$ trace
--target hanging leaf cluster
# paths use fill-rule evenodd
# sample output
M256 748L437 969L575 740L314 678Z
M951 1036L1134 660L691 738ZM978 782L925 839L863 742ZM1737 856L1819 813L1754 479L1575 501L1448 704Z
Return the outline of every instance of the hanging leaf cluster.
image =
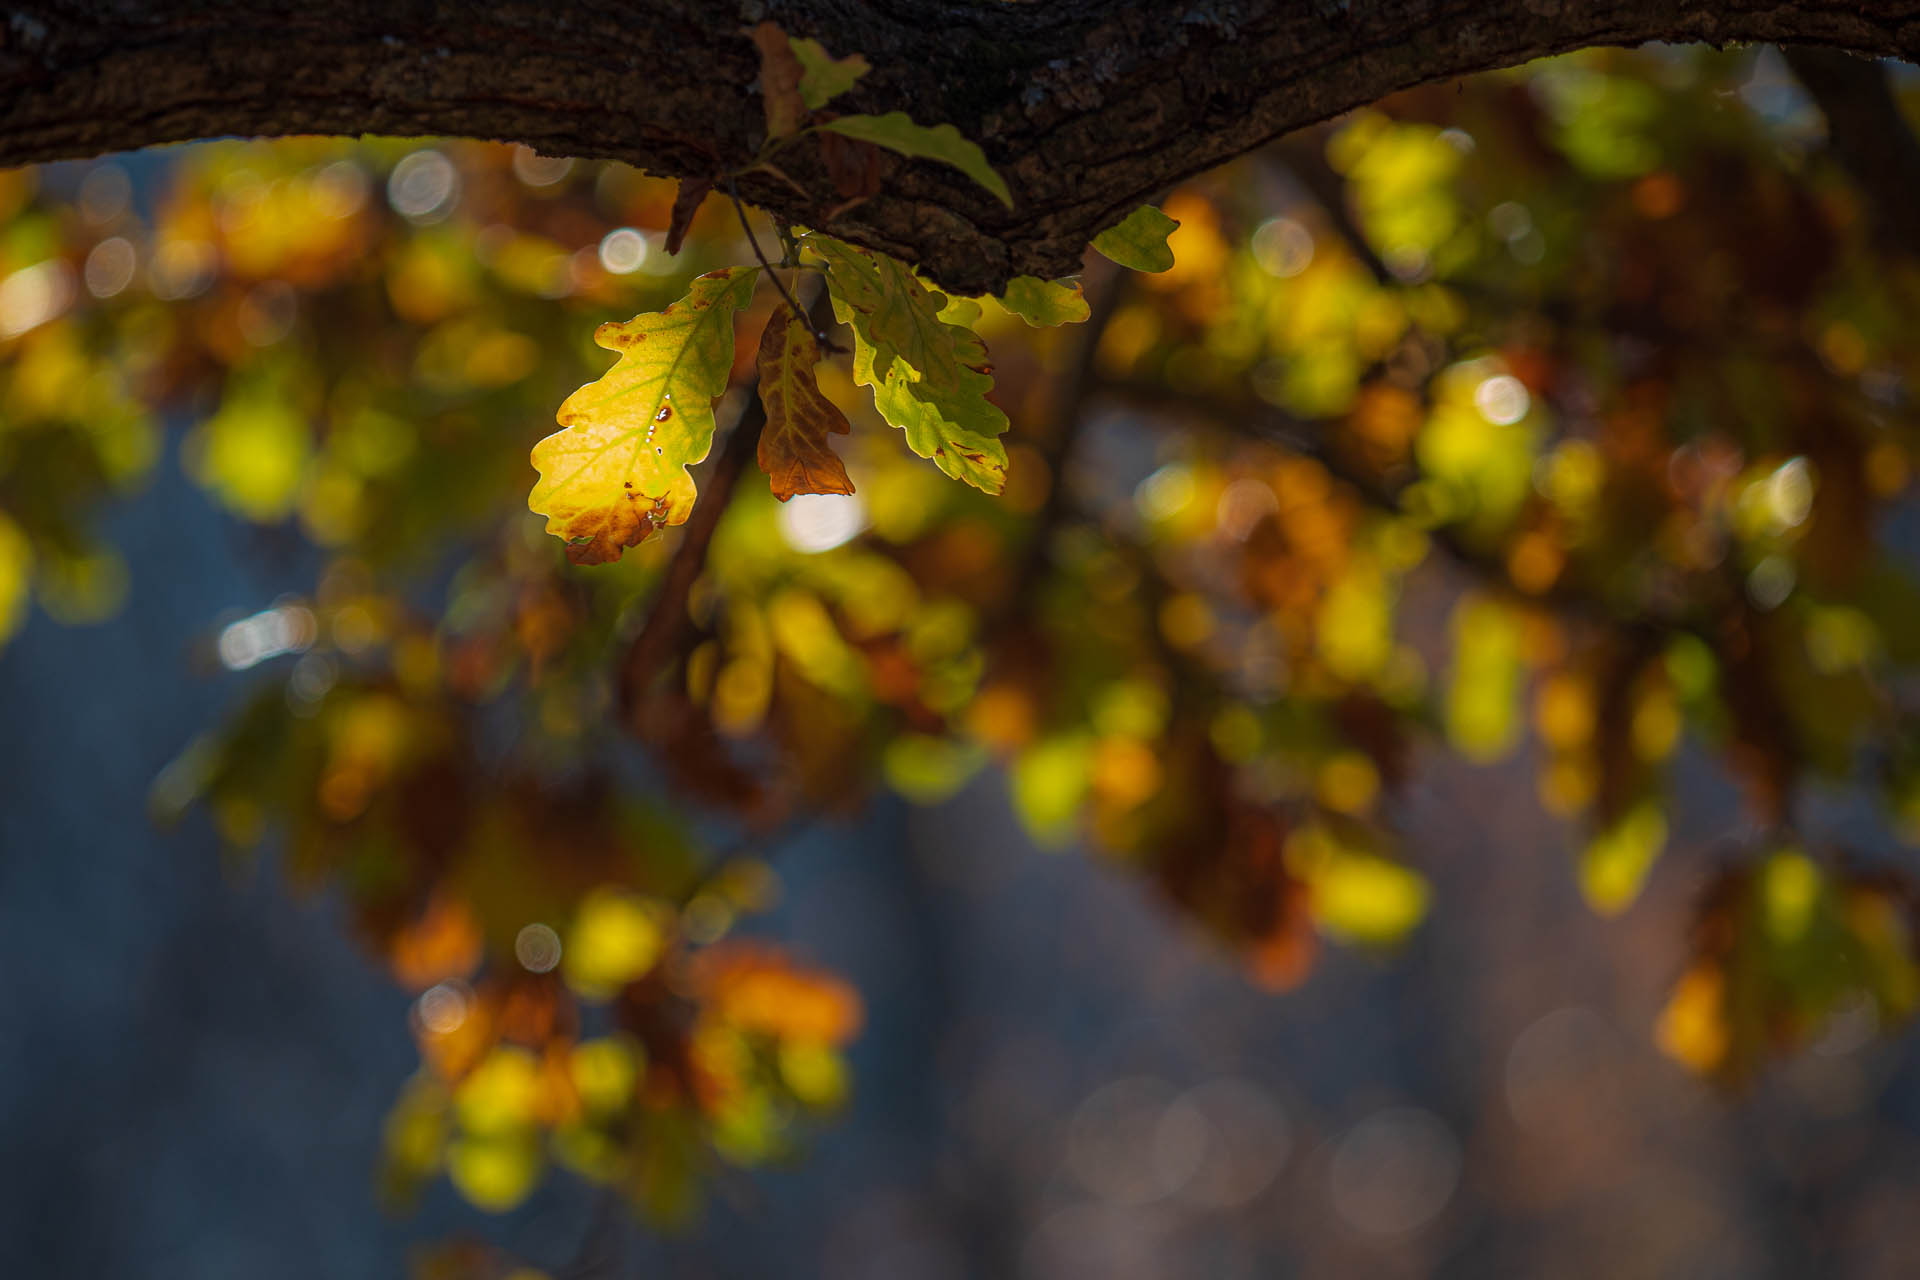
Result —
M835 319L852 330L852 378L871 389L878 414L903 432L911 450L954 478L996 495L1006 485L1005 414L990 398L994 383L987 345L968 322L980 313L974 300L950 298L923 283L906 263L814 230L790 227L780 237L788 252L779 264L727 268L698 278L686 296L659 313L599 327L594 342L621 355L608 374L568 398L557 414L562 430L537 444L531 459L541 476L528 501L577 564L606 564L662 528L687 521L696 495L689 467L707 457L716 427L711 403L729 386L733 318L747 307L760 272L821 276ZM851 160L842 146L836 162L871 169L873 147L952 165L1011 206L1011 192L980 149L949 125L925 128L899 112L878 116L823 114L825 104L854 87L869 68L859 56L835 60L815 41L790 38L769 21L751 32L760 55L767 138L756 166L772 167L779 151L810 136L828 135L867 150ZM854 484L826 438L848 430L844 414L820 391L815 370L825 334L812 332L786 287L775 282L783 298L759 339L757 367L766 420L757 456L777 496L852 493ZM1146 206L1097 239L1094 247L1126 267L1161 272L1173 265L1166 239L1178 223ZM1018 277L997 300L1032 326L1084 322L1090 312L1077 282ZM683 184L667 243L676 248L713 179Z

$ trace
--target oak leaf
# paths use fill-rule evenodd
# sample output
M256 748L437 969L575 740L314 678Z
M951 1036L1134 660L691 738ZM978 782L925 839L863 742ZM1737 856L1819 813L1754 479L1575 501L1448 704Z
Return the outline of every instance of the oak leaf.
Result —
M853 369L856 382L873 387L876 411L890 424L903 430L909 447L919 456L932 460L944 473L993 495L1004 489L1007 454L998 437L1008 429L1007 416L985 397L993 385L985 344L972 331L953 324L946 327L959 361L960 376L953 387L944 387L914 376L915 371L897 359L884 374L877 373L874 349L855 327Z
M762 337L758 352L759 391L767 416L758 445L758 463L770 478L773 494L783 502L798 494L852 494L855 489L840 459L828 445L828 435L850 431L846 417L819 389L814 369L821 359L819 346L805 319L796 315L783 303L777 304Z
M788 38L776 22L768 20L758 24L749 32L759 52L760 64L759 85L763 101L768 138L780 138L796 132L804 121L808 109L801 89L805 71Z
M1100 233L1092 242L1093 248L1119 265L1138 271L1153 273L1165 271L1174 266L1174 255L1167 239L1180 223L1151 205L1142 205L1117 224Z
M808 38L790 38L789 45L803 68L799 91L805 105L811 109L820 108L833 98L851 89L857 81L872 69L866 57L856 53L840 59L833 59L818 41Z
M547 531L564 540L570 561L585 564L611 562L662 526L686 521L697 492L687 467L707 457L715 427L711 402L726 390L733 357L733 316L750 298L758 268L728 268L695 278L687 294L663 311L601 325L594 334L596 344L621 354L619 362L597 381L580 388L563 403L556 417L563 429L535 445L531 461L542 476L529 496L529 508L548 517Z
M1010 281L1000 300L1003 306L1033 327L1047 327L1084 322L1091 313L1078 281L1047 281L1031 276L1019 276Z
M914 377L942 388L958 388L962 378L952 327L939 319L947 301L944 295L923 285L904 263L817 233L807 236L806 245L826 260L828 289L836 317L872 348L875 375L884 378L898 359L914 371Z
M990 164L981 148L948 123L930 127L919 125L904 113L896 111L880 115L847 115L819 124L819 128L880 146L912 158L933 159L953 166L985 188L1010 209L1014 204L1005 181Z

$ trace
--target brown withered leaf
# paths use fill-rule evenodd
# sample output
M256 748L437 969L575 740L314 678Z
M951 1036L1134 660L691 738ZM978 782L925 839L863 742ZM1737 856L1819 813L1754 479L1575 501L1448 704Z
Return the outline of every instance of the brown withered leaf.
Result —
M669 225L665 240L665 250L670 255L678 255L695 214L715 185L713 178L684 178L680 180L676 197L672 206Z
M800 90L805 68L793 51L787 36L777 23L770 20L757 24L750 33L760 56L760 84L769 138L783 137L798 131L808 111Z
M817 134L822 160L837 194L845 200L857 200L871 198L879 193L888 161L887 154L873 144L829 132Z
M828 445L828 435L850 431L845 415L820 392L814 370L820 359L819 346L807 323L782 302L777 304L764 332L758 351L760 393L767 416L758 444L758 463L769 477L773 494L783 502L798 494L851 494L855 489L841 461Z

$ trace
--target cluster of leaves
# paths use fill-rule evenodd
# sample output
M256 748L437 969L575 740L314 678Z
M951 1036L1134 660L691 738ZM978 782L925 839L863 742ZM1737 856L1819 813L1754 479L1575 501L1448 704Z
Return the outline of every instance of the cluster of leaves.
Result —
M603 378L573 394L559 410L560 432L536 445L532 460L542 476L528 501L579 564L605 564L662 527L686 523L696 497L690 467L707 458L716 428L711 405L729 387L735 314L750 303L759 274L776 268L763 264L725 268L700 276L686 296L659 313L601 325L594 341L622 357ZM969 324L982 313L977 300L949 298L920 281L906 264L819 233L790 227L779 234L786 253L779 267L820 273L836 319L852 330L854 381L873 389L873 405L917 454L987 494L1004 488L1006 414L988 398L994 384L985 343ZM779 172L775 159L804 138L815 137L831 169L861 175L841 193L854 202L877 191L879 149L951 163L1010 204L1009 191L978 148L949 125L925 128L898 112L883 116L841 115L823 109L868 70L863 58L831 59L816 41L790 38L765 21L753 33L761 55L767 139L752 166ZM784 284L774 281L781 296L757 344L759 392L766 414L757 456L782 502L798 494L851 494L854 486L828 439L849 430L845 415L819 391L815 373L822 338ZM1089 312L1077 282L1019 277L998 301L1035 327L1085 321ZM1175 224L1149 208L1138 211L1099 242L1119 259L1162 269L1172 261L1164 241ZM689 219L709 190L722 181L732 191L736 174L683 183L675 218ZM679 227L669 229L668 247L678 244Z
M933 803L997 761L1023 822L1042 845L1089 836L1273 987L1302 980L1321 936L1380 947L1407 937L1429 904L1400 816L1428 743L1491 764L1533 743L1540 803L1570 823L1574 878L1598 911L1627 910L1667 845L1676 761L1714 759L1743 781L1761 831L1717 880L1658 1038L1681 1062L1730 1081L1848 1017L1892 1026L1914 1003L1910 889L1899 859L1872 848L1813 863L1799 810L1813 790L1871 796L1906 839L1920 794L1905 688L1920 646L1920 594L1897 536L1920 438L1911 410L1920 277L1875 240L1868 213L1791 111L1745 100L1753 54L1599 53L1401 97L1189 185L1101 238L1084 282L1016 280L1000 299L945 298L899 263L811 228L763 229L781 255L763 262L743 210L626 171L470 144L225 143L180 154L157 204L110 198L118 169L1 175L0 634L32 589L58 618L93 616L115 573L86 530L93 503L150 468L170 413L188 470L262 547L319 547L314 591L224 624L211 648L228 667L277 669L240 716L185 752L154 789L165 814L202 806L236 848L279 834L301 879L342 888L367 941L414 990L422 1065L391 1126L394 1190L444 1168L476 1203L498 1208L524 1194L549 1154L673 1217L713 1163L769 1160L839 1095L858 1002L835 980L733 932L778 883L759 858L792 820L853 809L876 783ZM899 155L953 164L999 193L985 159L950 130L830 111L863 66L760 29L770 171L809 147L859 201ZM693 471L758 398L764 488L705 481L711 540L669 629L653 622L694 539L650 536L694 516ZM560 542L516 512L534 428L564 396L560 432L537 444L533 504Z

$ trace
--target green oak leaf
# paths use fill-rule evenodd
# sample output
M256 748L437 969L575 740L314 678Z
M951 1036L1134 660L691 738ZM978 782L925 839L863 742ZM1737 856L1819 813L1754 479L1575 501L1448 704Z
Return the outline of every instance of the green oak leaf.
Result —
M807 108L817 109L848 90L872 68L864 56L855 54L839 59L832 58L818 41L808 38L789 38L790 47L804 70L798 90Z
M685 522L697 495L688 467L707 457L715 428L712 401L727 389L734 356L733 314L750 300L759 268L735 267L696 277L686 295L660 312L600 325L593 336L598 346L621 353L619 361L598 380L575 391L561 406L556 419L564 429L538 442L531 458L541 477L529 496L529 509L548 517L547 531L565 541L570 561L588 564L611 562L662 526Z
M1153 206L1141 205L1120 222L1100 233L1092 242L1092 247L1119 265L1138 271L1155 273L1169 270L1174 265L1174 256L1167 239L1180 224Z
M945 295L925 287L905 264L886 255L870 252L815 232L806 237L805 244L827 261L827 284L835 315L875 351L875 372L883 378L897 359L912 369L916 378L942 389L957 389L961 382L961 368L950 326L942 322L939 314L947 302Z
M938 313L938 319L945 323L971 327L978 322L985 310L977 299L964 297L949 297L945 305Z
M1047 327L1083 322L1089 318L1090 308L1077 281L1045 281L1029 275L1013 278L999 299L1003 306L1033 327Z
M961 364L960 384L951 388L935 387L895 360L884 375L876 374L876 350L854 329L853 373L857 383L873 387L876 411L890 424L903 430L909 446L917 455L932 460L945 473L993 495L1004 489L1007 454L998 437L1008 429L1007 415L985 398L993 385L986 346L973 331L950 324L950 336Z
M917 124L904 113L895 111L882 115L846 115L823 123L817 127L886 148L910 157L938 160L957 168L992 193L1010 209L1014 203L1005 182L989 163L980 147L965 137L951 123L928 127Z

